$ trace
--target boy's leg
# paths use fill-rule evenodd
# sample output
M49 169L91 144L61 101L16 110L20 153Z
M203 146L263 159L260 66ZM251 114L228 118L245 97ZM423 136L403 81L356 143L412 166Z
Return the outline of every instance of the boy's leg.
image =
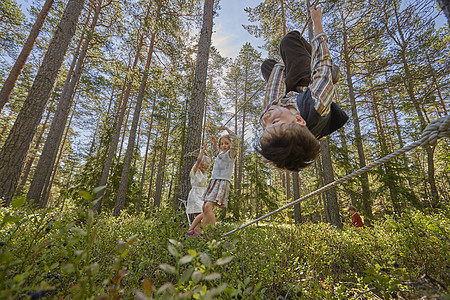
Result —
M285 35L280 43L280 54L285 65L285 74L286 93L293 91L298 91L296 87L300 86L304 87L308 86L311 80L311 58L312 48L310 44L302 37L298 31L292 31Z
M266 59L261 65L261 72L267 84L267 82L268 82L273 69L275 65L276 63L277 65L277 61L272 59Z

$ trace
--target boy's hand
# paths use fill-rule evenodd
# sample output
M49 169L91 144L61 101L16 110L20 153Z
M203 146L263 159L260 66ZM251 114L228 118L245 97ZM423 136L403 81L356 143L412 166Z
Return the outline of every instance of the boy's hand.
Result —
M310 13L314 29L314 31L315 35L319 34L323 32L322 21L322 12L320 7L316 8L312 7L310 9Z
M322 18L322 12L320 7L316 8L315 7L311 7L310 10L311 18L313 21L314 22L321 22Z

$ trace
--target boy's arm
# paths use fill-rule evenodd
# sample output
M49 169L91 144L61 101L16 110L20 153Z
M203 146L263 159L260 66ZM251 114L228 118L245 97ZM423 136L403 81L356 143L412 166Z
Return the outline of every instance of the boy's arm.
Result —
M332 68L332 62L326 42L327 38L323 30L322 21L322 13L320 8L311 8L310 12L312 21L313 23L315 36L312 41L313 53L311 70L312 68L312 80L310 86L311 93L315 103L315 108L318 113L323 116L328 114L332 103L335 97L335 88L332 80L332 76L331 72Z
M276 63L273 68L270 76L268 80L265 93L264 104L264 110L275 101L279 100L285 93L285 83L284 72L285 66L280 63Z

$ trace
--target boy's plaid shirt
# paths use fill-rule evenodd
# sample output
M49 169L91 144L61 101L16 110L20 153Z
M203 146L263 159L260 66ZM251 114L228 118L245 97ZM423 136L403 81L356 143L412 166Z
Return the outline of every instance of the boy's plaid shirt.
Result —
M311 82L308 87L311 91L312 97L315 103L315 109L322 117L329 113L331 103L335 96L335 88L332 82L331 67L332 69L332 60L326 44L327 38L325 33L320 33L312 40L313 54L313 58L311 62L311 68L313 71ZM297 108L296 100L298 92L291 91L285 94L284 64L278 62L274 67L268 81L266 89L264 104L265 109L261 115L261 119L271 105L287 106L292 105Z

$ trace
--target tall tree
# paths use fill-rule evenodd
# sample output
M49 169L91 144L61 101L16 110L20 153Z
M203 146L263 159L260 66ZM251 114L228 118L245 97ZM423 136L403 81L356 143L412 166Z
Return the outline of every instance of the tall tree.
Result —
M353 81L352 56L352 48L350 38L351 28L348 24L353 24L353 27L361 26L362 20L357 20L355 23L354 13L353 9L356 4L352 3L346 4L339 4L338 7L341 25L342 27L342 51L345 74L346 74L347 84L351 107L352 117L355 136L355 142L357 149L360 169L366 165L366 159L362 141L362 137L359 120ZM360 178L362 191L361 199L364 213L367 223L373 218L372 211L371 195L369 187L369 182L368 173L363 173Z
M50 10L54 0L46 0L43 6L34 23L27 39L8 76L5 81L1 90L0 91L0 114L3 109L11 94L16 82L18 78L22 72L26 62L32 50L35 43L36 39L39 34L41 30L48 13Z
M192 90L189 112L187 132L189 133L186 140L185 156L184 160L179 197L182 199L187 199L187 196L190 189L190 184L189 173L195 161L195 157L187 155L200 147L202 128L202 122L204 110L205 95L208 61L211 43L213 19L214 0L205 0L203 14L203 21L198 47L194 86Z
M136 101L136 104L134 108L134 113L131 127L126 151L123 166L119 187L113 213L113 216L119 216L125 204L126 196L130 173L130 169L134 151L137 128L139 122L142 105L145 96L146 88L150 70L150 66L154 50L155 42L158 31L155 29L152 33L149 48L147 54L145 69L144 68L139 91ZM162 5L159 3L157 10L157 16L159 18Z
M26 156L36 130L43 113L44 108L50 96L55 84L60 69L71 41L75 33L76 28L85 0L69 0L61 20L50 44L34 81L33 85L0 153L0 197L4 200L6 205L9 205L16 189Z
M93 10L93 15L92 20L82 47L78 57L74 57L74 61L76 61L75 68L70 70L67 76L66 82L61 95L42 153L38 163L36 169L27 197L28 201L34 200L38 204L40 208L44 208L47 202L45 194L48 189L51 175L68 117L72 104L76 87L81 76L86 56L94 34L101 11L104 7L103 0L98 0Z
M123 123L123 120L127 110L128 101L131 93L133 81L135 74L135 69L137 66L141 53L147 29L146 23L149 17L151 5L149 4L147 8L146 15L140 27L134 59L131 69L130 76L126 75L124 81L122 93L118 105L118 114L113 126L113 134L102 170L101 176L97 185L98 186L106 186L113 161L115 156ZM105 189L101 189L95 197L100 199L94 206L94 210L101 213L102 201L101 197L103 196Z

